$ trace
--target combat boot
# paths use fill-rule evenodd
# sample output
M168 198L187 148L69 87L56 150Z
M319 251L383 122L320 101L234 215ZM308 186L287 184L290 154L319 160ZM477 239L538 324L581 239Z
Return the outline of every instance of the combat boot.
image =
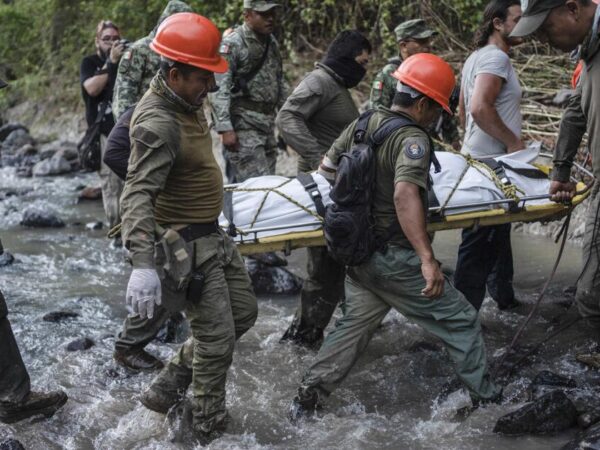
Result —
M142 392L139 398L140 402L147 408L153 411L166 415L171 408L183 399L184 393L176 391L175 392L158 389L154 386L150 386Z
M231 419L229 413L226 411L220 411L209 419L202 417L194 416L193 425L193 435L195 440L202 446L206 446L223 435Z
M126 350L116 349L114 352L113 357L117 363L126 368L136 371L150 371L162 369L165 365L159 359L142 349L134 348L136 349Z
M319 407L319 397L317 391L313 389L300 387L298 390L298 395L294 397L288 411L288 418L292 424L295 424L301 420L312 417Z
M41 415L46 417L50 417L65 404L68 398L65 392L59 390L46 393L40 392L30 392L21 402L0 402L0 422L9 424L23 420L34 416Z

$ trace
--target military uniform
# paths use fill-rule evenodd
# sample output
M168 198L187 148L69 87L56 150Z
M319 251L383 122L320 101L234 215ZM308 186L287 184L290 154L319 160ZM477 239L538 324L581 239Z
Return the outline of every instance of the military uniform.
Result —
M287 94L287 86L283 75L282 60L277 41L273 35L266 36L266 41L249 28L248 24L243 24L225 37L222 42L220 50L221 54L229 62L229 70L218 79L219 88L218 92L210 95L215 130L219 133L233 130L237 134L240 146L239 151L224 150L224 155L233 170L233 176L230 182L242 182L251 177L274 174L277 154L277 145L274 133L274 123L276 110L282 106ZM248 82L246 88L240 88L238 84L241 77L247 74L261 63L267 41L269 46L265 61L254 77Z
M306 76L288 98L278 114L276 120L278 129L289 146L299 154L298 171L308 173L317 169L323 156L346 126L358 117L359 113L343 80L331 68L317 62L315 70ZM329 322L337 304L344 299L344 286L345 268L330 257L325 246L308 248L307 278L304 282L300 299L300 304L290 327L282 338L314 347L320 345L323 337L323 331Z
M149 46L160 23L172 14L184 12L191 12L192 10L187 4L179 0L170 0L161 15L155 29L147 36L136 41L124 52L120 61L113 94L113 113L116 120L131 106L138 102L149 86L151 81L158 71L160 63L160 56L151 50Z
M148 388L161 393L175 403L191 383L193 397L193 429L206 435L223 427L226 419L225 396L226 373L231 363L235 340L254 324L257 314L257 306L250 280L241 257L235 245L215 224L222 209L223 195L223 182L221 172L212 152L212 144L208 124L201 108L189 105L172 92L159 72L152 82L151 87L140 101L132 118L131 131L132 152L130 157L127 180L122 198L123 234L134 268L153 268L159 263L154 260L155 224L179 230L214 227L213 231L192 237L187 243L192 249L194 275L205 280L202 289L187 298L185 309L192 331L192 336ZM174 305L174 300L163 290L163 306L169 310Z
M446 281L443 296L430 300L421 294L426 284L421 272L421 262L401 228L391 226L397 219L393 196L396 182L408 182L418 186L425 212L427 207L427 185L431 149L428 136L419 128L407 126L393 133L377 150L377 176L372 210L375 218L375 231L381 233L387 232L390 237L386 250L376 252L365 264L349 268L345 283L346 298L344 315L335 328L326 338L314 362L303 378L299 396L326 397L343 381L361 353L367 346L373 334L389 310L393 308L443 341L456 367L457 373L475 399L493 399L499 396L500 390L488 377L485 348L477 313L461 293ZM341 154L353 145L355 123L344 131L327 154L329 160L336 165ZM384 121L398 114L382 106L370 119L368 129L370 135Z
M135 42L123 55L120 62L114 90L113 103L113 109L116 120L130 107L137 103L149 87L151 81L159 69L160 61L160 56L149 48L154 35L154 30L150 35ZM134 352L142 349L157 336L156 335L171 314L163 307L157 304L153 318L149 319L137 316L129 317L124 322L122 331L118 334L115 344L115 349L119 352ZM160 17L157 26L165 19L173 14L183 12L190 12L191 8L184 2L177 0L170 0Z
M554 157L554 168L553 179L562 182L569 182L572 165L583 136L587 130L589 138L588 146L592 155L594 177L600 179L600 102L597 93L600 88L600 33L596 24L596 34L592 29L582 45L580 54L584 65L575 93L570 99L561 121ZM600 316L600 188L597 183L592 192L586 220L583 250L583 272L577 286L576 300L580 311L584 316ZM598 13L594 21L597 25L600 19Z
M391 107L396 91L397 80L392 75L399 67L402 63L402 58L398 56L388 60L388 64L379 72L376 75L372 84L370 95L369 108L373 109L380 106ZM428 28L423 19L414 19L402 23L395 28L394 31L397 42L403 41L409 39L427 39L435 36L437 32ZM459 139L459 134L456 122L448 113L444 111L440 122L432 125L431 133L449 144L456 143ZM456 94L455 105L458 105L458 99Z

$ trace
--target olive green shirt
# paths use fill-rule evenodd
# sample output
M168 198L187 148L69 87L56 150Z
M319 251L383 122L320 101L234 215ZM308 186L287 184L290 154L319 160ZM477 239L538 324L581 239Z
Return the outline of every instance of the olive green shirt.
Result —
M327 66L317 63L315 69L304 78L288 98L278 114L276 120L277 126L286 143L300 155L298 170L304 172L309 172L317 169L323 156L347 125L360 115L349 92L341 78Z
M581 55L584 65L575 93L571 98L561 120L557 142L554 154L554 163L553 180L564 182L569 182L573 162L584 134L588 132L589 142L588 146L592 156L594 176L598 179L600 174L600 34L593 37L591 31L582 45Z
M122 233L125 244L129 250L134 268L154 268L153 258L156 223L163 225L180 225L215 222L222 210L223 196L223 181L221 171L212 153L212 142L207 121L202 108L189 105L170 90L159 72L152 81L150 88L138 103L131 120L130 135L132 148L128 166L128 172L121 200Z
M391 134L381 146L376 149L377 169L375 192L372 209L375 220L375 228L377 233L385 234L393 230L389 242L408 248L413 248L401 228L394 226L398 221L394 200L395 184L399 182L408 182L418 186L424 214L427 214L428 204L427 189L428 185L431 147L429 137L422 129L412 126L406 126ZM327 158L337 166L340 155L352 148L355 129L357 121L349 125L335 142L327 153ZM402 114L381 106L370 118L367 131L367 138L386 120Z

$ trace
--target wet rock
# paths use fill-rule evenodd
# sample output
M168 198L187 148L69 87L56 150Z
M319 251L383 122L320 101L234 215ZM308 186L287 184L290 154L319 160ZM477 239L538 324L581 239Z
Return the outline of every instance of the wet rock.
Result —
M590 411L579 415L577 421L579 428L586 429L595 424L600 422L600 410L593 410L595 411Z
M406 351L413 353L430 352L439 352L443 350L443 348L437 344L425 341L419 341L412 344Z
M3 142L12 132L20 129L23 130L28 133L28 128L23 125L19 123L7 123L9 124L2 125L0 128L0 142Z
M99 221L97 222L91 222L86 224L86 229L91 230L101 230L103 227L103 222Z
M79 201L92 200L98 200L102 199L102 192L100 187L85 187L80 191L79 196Z
M27 165L23 165L25 166L19 166L17 169L16 174L18 177L25 178L31 178L33 174L32 171L33 166Z
M256 294L262 295L267 294L286 294L290 295L298 293L302 287L302 279L282 267L276 267L268 266L254 259L246 258L246 265Z
M557 388L576 388L577 384L573 379L559 375L547 370L545 370L538 373L534 378L530 386L531 395L531 399L534 400L547 393L549 387L551 391ZM543 392L543 394L539 396L538 392Z
M1 441L0 442L0 450L25 450L25 448L19 441L15 439L9 438L10 439L5 439Z
M76 318L80 316L80 314L75 312L69 311L53 311L43 316L43 320L47 322L51 322L56 323L64 321L70 319Z
M579 433L577 437L572 440L562 447L561 446L561 450L578 450L585 449L596 450L600 449L600 424L596 424L584 432Z
M66 347L67 351L71 352L87 350L95 345L95 343L92 339L87 337L82 337L84 338L79 338L69 343Z
M33 167L32 172L33 176L41 177L42 176L51 176L64 174L72 171L72 167L70 163L63 157L59 154L55 154L49 159L43 160L37 163Z
M162 343L182 343L187 340L189 333L189 325L185 317L182 313L178 312L171 315L160 329L155 338L158 341Z
M27 144L35 144L35 140L31 136L26 128L17 128L10 132L7 136L3 141L1 147L3 152L5 151L12 152L16 152L18 149Z
M13 255L9 252L8 251L4 251L0 256L0 267L4 267L13 264L13 263L15 259Z
M56 228L64 227L65 223L48 207L30 206L23 212L22 219L20 223L22 226L43 228L47 227Z
M570 285L572 286L568 286L563 289L563 292L565 295L574 297L576 294L577 290L577 286L575 285Z
M564 392L558 390L549 393L519 409L498 419L493 431L497 433L509 435L534 434L544 434L553 433L565 430L574 426L577 422L577 411L572 401L568 398Z

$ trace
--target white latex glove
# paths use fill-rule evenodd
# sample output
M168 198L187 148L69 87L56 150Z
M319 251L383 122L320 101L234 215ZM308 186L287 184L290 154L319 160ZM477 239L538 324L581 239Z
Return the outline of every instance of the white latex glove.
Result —
M126 295L126 304L131 307L134 315L138 315L142 318L152 318L154 311L154 305L161 305L161 282L155 269L133 269L128 283Z

